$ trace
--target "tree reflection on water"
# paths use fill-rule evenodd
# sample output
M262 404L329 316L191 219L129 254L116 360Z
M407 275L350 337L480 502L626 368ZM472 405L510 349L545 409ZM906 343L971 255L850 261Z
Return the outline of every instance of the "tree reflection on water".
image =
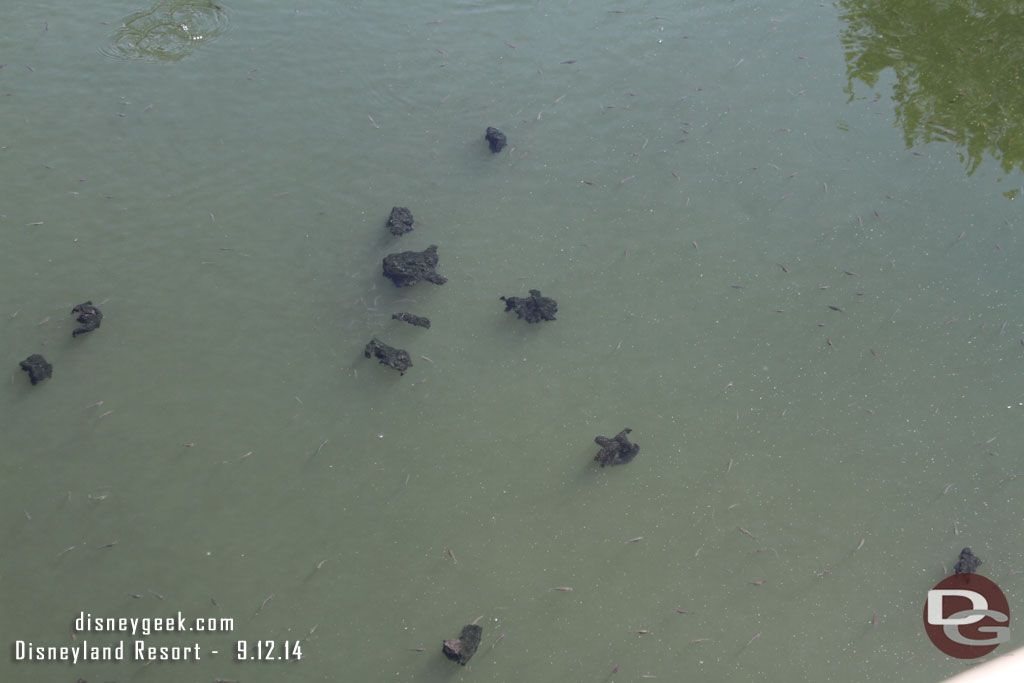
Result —
M896 104L896 113L908 148L935 141L955 143L969 175L976 171L987 153L997 160L1006 174L1024 169L1024 4L1011 0L839 0L840 18L846 24L840 35L846 54L848 84L845 91L855 100L854 80L859 80L874 89L882 71L891 67L896 81L892 95ZM1014 199L1022 191L1017 187L1004 195Z

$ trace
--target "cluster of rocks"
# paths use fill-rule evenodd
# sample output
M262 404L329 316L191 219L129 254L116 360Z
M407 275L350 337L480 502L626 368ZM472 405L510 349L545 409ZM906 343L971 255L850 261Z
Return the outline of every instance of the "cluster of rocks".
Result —
M389 254L383 258L383 275L397 287L411 286L422 280L441 286L447 282L447 278L437 272L436 268L439 262L436 245L431 245L422 252L406 251ZM413 365L410 354L406 350L392 347L374 336L364 349L364 357L369 358L377 358L379 362L396 370L402 375ZM393 236L400 236L413 230L414 218L409 208L395 206L392 210L387 222L387 227ZM417 327L429 329L431 325L430 319L405 311L393 313L391 318Z
M439 263L438 245L431 245L423 251L403 251L386 255L382 262L383 274L397 287L407 287L423 281L437 285L444 285L448 279L436 271ZM539 289L530 289L528 297L504 296L498 298L505 304L505 312L514 311L519 319L532 323L555 320L558 307L554 299L542 295ZM601 448L594 459L602 467L626 464L633 461L640 447L627 438L632 429L626 428L614 437L596 436L595 441ZM441 652L449 659L465 666L478 649L482 636L482 627L474 622L463 627L458 638L444 639ZM374 336L364 348L364 355L392 368L402 375L413 365L409 351L391 346ZM414 229L414 218L409 208L395 206L392 210L386 225L389 232L396 237L406 234ZM392 313L391 319L429 330L431 324L429 319L406 311ZM486 139L493 153L499 153L508 144L505 135L496 128L487 128Z
M383 275L397 287L407 287L423 281L438 285L446 284L447 278L436 271L439 261L438 246L432 244L422 251L405 251L388 254L382 262ZM543 296L539 289L530 289L528 297L506 296L498 297L505 305L505 312L515 312L518 319L533 323L556 320L557 302L552 298ZM629 441L628 435L632 431L628 427L612 438L599 436L594 439L601 448L594 459L602 467L626 464L632 461L639 451L639 446ZM365 358L375 358L382 364L392 368L402 375L413 366L411 356L407 350L394 347L374 336L363 349ZM413 231L415 225L414 216L408 207L394 206L387 220L386 229L396 238ZM493 127L488 127L484 136L492 153L500 153L507 145L507 138L503 132ZM431 324L429 319L406 311L392 313L391 319L429 330ZM466 647L458 640L446 641L446 653L465 651Z
M72 338L99 328L103 317L102 312L89 300L72 308L71 315L79 314L76 319L81 326L72 331ZM53 366L41 354L33 354L19 363L20 369L28 373L31 384L35 385L42 380L52 377Z
M405 251L389 254L382 259L383 275L397 287L407 287L423 281L437 285L444 285L448 279L436 271L439 263L438 245L431 245L423 251ZM530 289L528 297L504 296L498 297L505 305L505 312L515 312L518 319L533 323L556 320L558 305L554 299L542 295L539 289ZM631 442L628 437L632 430L626 427L614 437L597 436L594 441L601 447L594 459L601 467L627 464L635 458L639 451L639 445ZM450 660L465 666L477 651L481 641L483 629L475 621L462 627L459 637L442 640L442 653ZM392 368L402 375L413 365L409 352L389 345L374 336L364 348L364 355ZM387 230L396 238L414 230L414 218L409 208L394 206L386 224ZM507 145L507 137L497 128L487 127L485 138L492 153L500 153ZM431 326L430 319L405 311L391 314L391 319L428 330Z
M386 255L382 263L382 274L397 287L407 287L423 281L442 286L448 279L436 271L439 261L438 246L432 244L422 251L407 250ZM505 304L505 311L515 311L519 319L524 319L529 323L556 320L557 302L552 298L542 296L539 290L531 290L528 298L513 297L499 297ZM364 357L377 358L379 362L396 370L402 374L412 366L411 356L406 350L393 347L374 336L364 349ZM414 230L415 220L409 207L394 206L386 222L386 229L396 238ZM392 319L429 330L431 324L429 319L406 311L392 313ZM492 152L497 153L507 145L507 139L499 129L488 127L485 136ZM83 309L83 316L88 312Z

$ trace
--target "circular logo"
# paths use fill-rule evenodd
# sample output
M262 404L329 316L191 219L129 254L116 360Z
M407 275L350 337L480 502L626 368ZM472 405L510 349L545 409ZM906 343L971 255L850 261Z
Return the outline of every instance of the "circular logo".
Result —
M930 639L939 650L952 657L963 659L973 659L987 655L1001 643L1009 640L1009 606L1006 597L997 585L983 576L971 573L964 573L951 576L938 583L928 594L924 610L925 630Z

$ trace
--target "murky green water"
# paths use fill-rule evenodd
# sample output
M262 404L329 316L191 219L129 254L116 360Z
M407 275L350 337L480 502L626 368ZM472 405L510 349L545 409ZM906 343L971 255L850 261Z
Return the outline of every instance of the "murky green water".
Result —
M0 322L4 360L0 589L5 613L3 680L88 681L634 681L937 680L966 668L933 648L920 623L924 596L969 544L1015 606L1024 587L1024 536L1019 525L1024 351L1021 279L1019 36L1013 16L907 6L899 13L863 3L444 3L136 3L132 1L11 7L0 79L2 184ZM70 634L75 616L154 617L232 617L231 633L152 634L153 646L200 644L199 663L14 663L15 640L52 645L133 643L132 635ZM385 254L437 244L446 284L397 289L380 274ZM503 312L500 299L536 288L559 301L558 321L531 326ZM597 469L593 439L630 426L641 453L626 467ZM236 641L302 641L301 662L234 662ZM482 615L483 645L465 670L442 657L439 644ZM371 336L409 350L415 365L403 377L361 355ZM102 328L73 339L71 307L88 299L102 308ZM54 365L53 378L32 387L17 362L39 352ZM395 239L383 227L393 205L411 208L417 230ZM124 36L142 17L167 19L149 43ZM503 129L510 147L492 156L482 138L487 125ZM432 318L429 331L389 320L400 309Z

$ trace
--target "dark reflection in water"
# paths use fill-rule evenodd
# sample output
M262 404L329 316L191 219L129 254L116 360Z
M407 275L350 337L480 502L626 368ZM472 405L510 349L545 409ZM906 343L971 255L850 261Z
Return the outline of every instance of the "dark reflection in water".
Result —
M840 18L847 23L840 36L845 47L848 76L847 93L854 99L854 79L874 87L883 69L892 68L896 77L893 95L907 148L935 141L955 143L969 175L976 171L987 153L997 160L1006 173L1024 169L1024 5L1013 0L839 0ZM1016 197L1017 188L1006 196Z

